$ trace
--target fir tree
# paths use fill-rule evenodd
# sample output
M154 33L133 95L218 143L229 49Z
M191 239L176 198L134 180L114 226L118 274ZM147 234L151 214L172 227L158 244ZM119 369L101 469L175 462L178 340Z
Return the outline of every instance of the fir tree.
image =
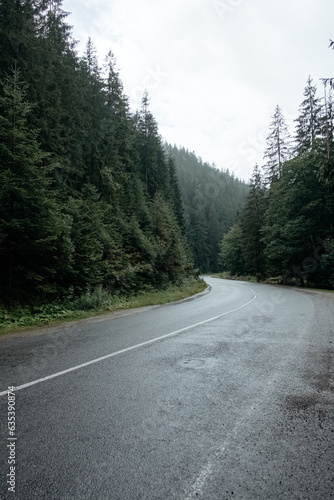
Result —
M321 115L322 111L321 100L316 97L316 86L313 86L311 77L309 76L304 92L304 96L305 98L300 107L300 112L299 117L295 120L296 124L296 133L295 137L296 147L296 153L301 154L310 150L314 144L315 140L321 136Z
M266 140L267 146L263 157L268 160L264 166L265 176L264 180L267 185L269 185L273 182L281 177L282 173L282 164L289 159L291 155L290 141L287 126L281 110L279 106L277 106L269 127L270 132Z
M58 270L62 275L69 264L72 248L68 239L70 224L69 219L60 215L51 188L51 170L46 156L41 150L38 143L38 131L28 126L28 117L34 107L26 101L26 91L18 70L14 70L3 86L4 97L0 98L1 113L0 120L0 232L6 235L1 262L1 296L12 302L24 298L29 300L39 294L47 296L58 291L59 276L55 278Z
M246 202L240 217L240 223L242 231L243 255L247 271L251 274L256 274L259 278L264 275L264 249L263 247L261 229L263 225L266 206L266 192L263 186L261 173L256 163L250 181L250 191L246 199Z
M327 82L324 80L324 114L321 121L322 129L322 137L321 148L319 148L319 152L322 156L320 163L318 175L320 179L329 184L334 184L334 114L333 93L331 87L327 90Z
M172 200L172 204L176 218L177 218L178 224L183 234L185 234L185 216L181 192L178 179L177 173L177 169L176 164L171 153L169 153L167 160L168 171L169 177L169 182L170 186L169 193L170 199Z
M42 5L36 5L30 1L25 2L9 0L1 0L0 5L0 79L3 79L9 73L16 63L21 70L25 81L27 81L26 72L29 71L29 64L32 59L32 52L34 48L37 28L36 23L36 18L42 9Z
M314 167L319 157L317 150L295 158L284 164L282 178L272 186L268 209L267 209L262 230L266 256L269 270L273 274L281 274L286 270L297 277L303 285L306 280L313 279L308 268L306 258L313 257L319 236L323 240L332 236L333 216L333 193L330 187L320 182L317 178L317 173Z
M160 285L170 281L177 282L179 278L183 276L190 263L189 255L186 243L179 227L172 207L166 202L161 193L157 193L155 196L151 206L151 223L152 233L154 237L157 251L155 266L156 276L156 280Z
M222 265L223 269L233 275L239 276L245 273L245 265L243 256L242 235L242 230L238 221L231 228L225 235L222 241L221 245L220 258Z
M168 187L168 169L166 165L165 153L163 148L161 139L159 135L157 123L149 109L149 101L147 92L145 92L143 97L141 110L135 115L136 126L138 133L138 147L140 155L141 177L146 186L149 195L152 199L157 191L164 192Z
M188 239L194 254L195 264L197 268L201 269L202 272L208 272L210 265L210 243L208 231L208 223L205 211L204 197L201 188L199 180L196 177L193 181L193 193L189 214Z
M219 218L217 207L215 200L212 200L208 213L208 237L210 246L210 250L209 259L210 259L208 268L213 272L218 272L220 269L220 263L219 256L222 230L221 225Z
M83 93L85 113L85 130L86 136L83 148L86 173L90 183L96 186L100 186L101 181L99 152L101 141L103 137L102 130L102 126L104 114L105 94L103 90L104 85L98 61L97 52L95 47L91 38L89 38L86 45L86 51L81 63L83 87Z

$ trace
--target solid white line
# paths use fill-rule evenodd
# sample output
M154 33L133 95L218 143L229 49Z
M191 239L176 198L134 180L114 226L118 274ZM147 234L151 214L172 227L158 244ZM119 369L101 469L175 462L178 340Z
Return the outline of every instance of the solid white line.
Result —
M208 319L161 336L141 343L112 353L76 366L36 380L22 385L15 388L15 392L40 383L71 372L99 362L133 350L139 348L143 346L148 345L161 340L178 334L196 327L202 325L220 318L229 314L237 311L247 306L255 300L257 296L254 291L250 287L250 290L254 293L254 297L250 301L243 305L214 317ZM0 392L0 396L8 394L8 391Z

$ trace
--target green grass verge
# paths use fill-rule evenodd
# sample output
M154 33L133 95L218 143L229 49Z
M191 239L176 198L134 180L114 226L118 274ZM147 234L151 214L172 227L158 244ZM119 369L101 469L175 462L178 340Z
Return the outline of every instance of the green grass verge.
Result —
M183 281L181 285L172 285L163 290L152 290L140 293L136 295L125 297L116 295L112 295L103 289L99 288L80 297L73 300L55 304L48 304L31 309L28 308L18 307L9 312L0 306L0 335L26 329L37 328L35 327L56 325L60 323L84 319L111 312L155 305L159 305L184 299L192 296L203 291L208 286L203 280L199 279L190 278Z
M248 275L246 276L235 277L226 272L221 272L219 273L210 274L211 277L222 279L248 281L252 283L267 284L272 285L277 284L271 280L280 279L282 278L280 276L272 278L268 278L258 283L255 276ZM296 288L299 290L304 291L302 290L316 291L334 293L334 290L314 288L312 287L301 287L298 283L297 278L294 283L286 285L292 288Z
M232 280L239 281L246 281L253 282L255 283L257 281L255 276L248 275L246 276L231 276L231 274L227 272L221 272L219 273L211 273L209 274L210 276L215 278Z

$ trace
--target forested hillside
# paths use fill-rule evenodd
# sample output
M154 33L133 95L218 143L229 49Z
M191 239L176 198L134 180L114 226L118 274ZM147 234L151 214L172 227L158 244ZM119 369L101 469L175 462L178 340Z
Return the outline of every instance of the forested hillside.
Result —
M243 210L232 228L223 239L221 247L221 259L225 270L233 274L257 274L258 278L277 276L284 283L299 283L324 288L334 288L334 244L333 235L334 213L334 154L332 82L324 80L325 95L318 97L317 88L309 77L304 92L304 98L299 109L299 116L296 117L294 134L289 133L281 109L277 106L270 126L264 158L265 162L261 170L256 164L251 181L251 188Z
M220 244L224 234L230 229L234 222L238 213L242 208L249 190L249 186L229 173L220 170L204 162L192 152L165 143L166 152L171 155L176 165L185 213L187 239L192 250L197 268L204 272L216 272L220 270L221 266L219 259Z
M186 240L181 198L174 163L165 153L156 122L149 109L148 95L143 96L141 109L134 114L130 112L127 98L124 94L114 56L110 51L101 68L92 40L88 41L85 55L79 58L59 0L41 2L2 0L0 6L0 254L0 299L5 305L24 304L80 295L86 291L101 287L115 294L162 287L171 282L178 283L193 267L192 257Z

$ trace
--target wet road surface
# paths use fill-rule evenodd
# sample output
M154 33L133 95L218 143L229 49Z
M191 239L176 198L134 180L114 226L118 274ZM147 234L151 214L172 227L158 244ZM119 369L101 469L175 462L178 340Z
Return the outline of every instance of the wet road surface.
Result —
M0 341L1 363L0 400L2 476L0 486L0 498L39 499L136 499L161 500L202 498L206 500L243 499L331 499L334 494L334 294L294 290L285 288L205 278L212 288L210 292L190 301L101 317L61 326L3 337ZM15 385L15 493L7 491L10 453L7 423L8 401L6 389Z

